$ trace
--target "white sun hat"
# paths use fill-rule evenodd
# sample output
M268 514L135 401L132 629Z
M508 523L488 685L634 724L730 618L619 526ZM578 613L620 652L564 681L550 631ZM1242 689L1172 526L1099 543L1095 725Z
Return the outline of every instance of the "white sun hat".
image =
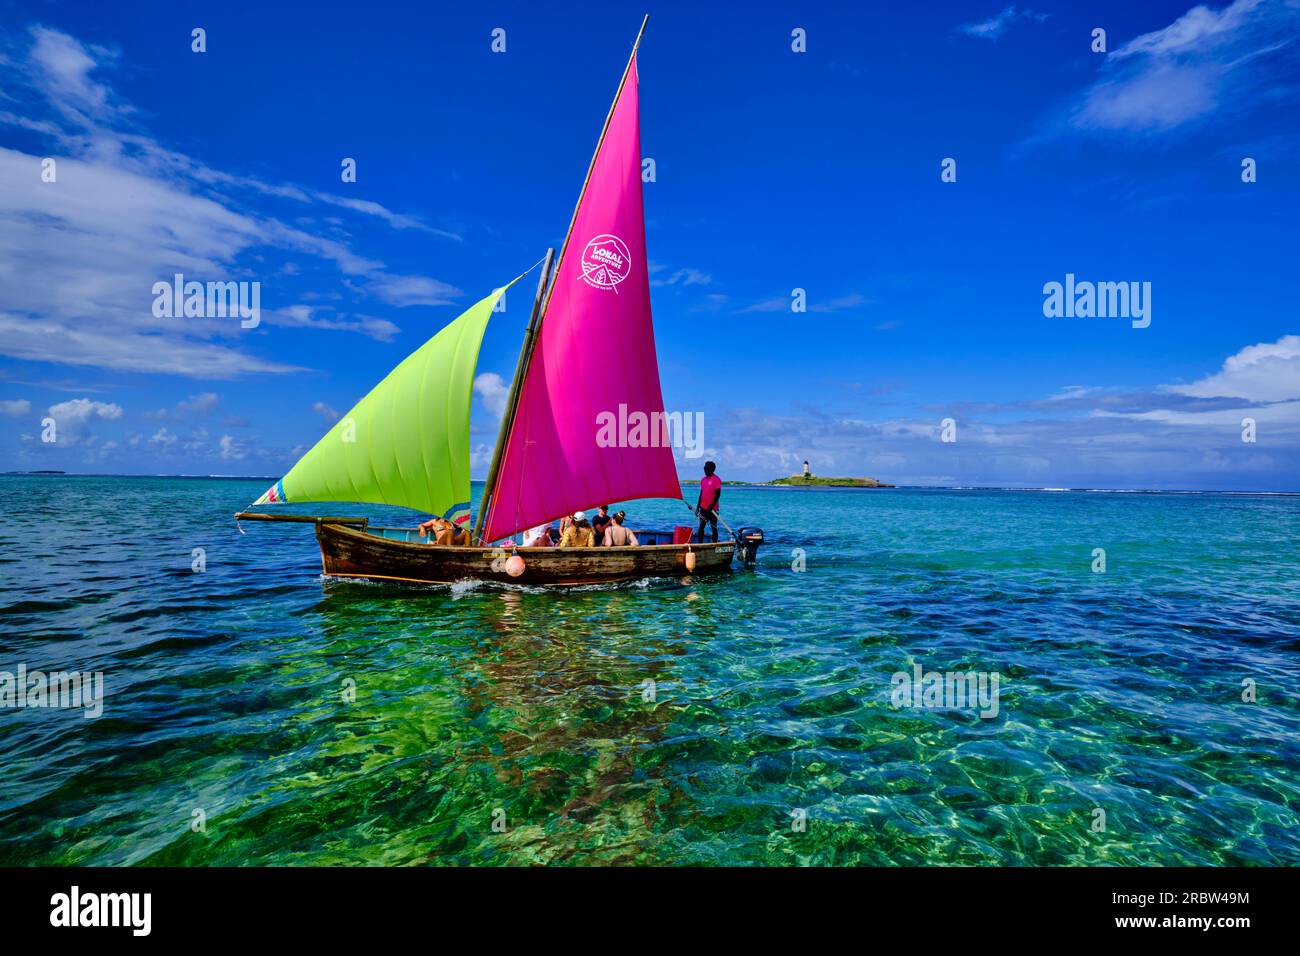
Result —
M572 516L574 521L580 521L585 519L585 511L577 511Z

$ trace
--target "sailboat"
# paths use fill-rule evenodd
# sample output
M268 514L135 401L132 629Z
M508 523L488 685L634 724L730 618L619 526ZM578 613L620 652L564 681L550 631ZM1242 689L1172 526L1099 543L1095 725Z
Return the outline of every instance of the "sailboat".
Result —
M604 416L625 413L667 433L651 316L641 176L637 52L646 25L643 21L596 147L558 260L552 248L545 257L477 516L470 524L469 430L473 383L482 338L498 300L521 276L477 302L405 359L250 507L305 502L355 502L403 506L443 518L470 533L467 545L434 544L416 528L374 526L364 517L285 515L245 510L236 519L313 523L326 576L421 583L479 580L562 586L608 583L729 570L735 557L752 566L764 534L757 528L738 528L727 541L694 541L689 526L665 530L637 529L638 545L565 548L516 546L513 535L601 504L647 498L683 499L670 444L631 428L615 442L597 426ZM592 367L582 361L583 350L599 342L611 343L608 362Z

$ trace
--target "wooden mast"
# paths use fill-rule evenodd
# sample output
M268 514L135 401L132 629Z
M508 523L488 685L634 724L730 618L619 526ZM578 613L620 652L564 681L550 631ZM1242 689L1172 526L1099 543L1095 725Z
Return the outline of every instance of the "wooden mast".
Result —
M544 266L532 317L523 344L498 438L471 539L473 543L482 544L483 526L491 498L495 496L495 487L505 446L514 423L523 379L528 369L541 323L544 318L554 286L546 287L547 273L554 250L550 249ZM554 271L558 277L587 188L616 107L628 77L648 21L646 14L634 42L632 50L604 123L584 180Z
M542 267L532 309L509 392L477 517L471 535L471 542L480 543L484 519L499 471L505 443L513 424L518 405L521 383L530 360L540 320L543 297L546 293L555 253L555 248L548 248Z

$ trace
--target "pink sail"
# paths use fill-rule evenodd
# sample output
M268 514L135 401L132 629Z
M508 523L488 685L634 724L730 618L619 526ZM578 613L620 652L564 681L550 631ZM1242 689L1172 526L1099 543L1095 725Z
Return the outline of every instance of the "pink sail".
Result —
M610 502L649 497L681 498L681 489L669 444L653 334L644 229L636 61L634 56L579 206L520 393L516 417L504 447L501 466L485 523L483 541L494 541L572 512Z

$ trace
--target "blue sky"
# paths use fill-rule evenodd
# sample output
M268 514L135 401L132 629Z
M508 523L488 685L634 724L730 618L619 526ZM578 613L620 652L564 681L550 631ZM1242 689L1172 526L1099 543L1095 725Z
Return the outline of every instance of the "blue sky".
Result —
M1300 331L1294 287L1300 196L1300 3L1266 0L1197 7L1176 3L845 5L753 4L742 18L688 3L605 3L599 17L523 4L436 9L424 3L319 14L315 5L121 3L71 6L0 1L0 469L53 468L76 472L278 475L396 363L466 306L558 246L641 13L652 14L640 57L643 154L656 160L657 181L645 185L653 303L666 407L705 414L705 448L727 478L764 479L791 472L807 457L820 474L870 475L898 483L1300 491ZM233 319L155 318L151 286L179 270L191 279L260 281L262 325L245 330ZM481 477L496 433L499 382L512 372L531 292L514 292L484 341L474 413L474 476ZM1043 316L1043 285L1071 272L1081 280L1151 282L1151 323ZM39 440L46 415L59 421L59 442ZM342 158L357 159L357 182L340 181ZM808 312L790 311L792 289L807 290ZM207 52L191 52L192 28L206 29ZM955 158L957 182L941 182L940 163ZM942 419L956 420L956 442L940 441ZM1257 182L1242 183L1244 157L1257 161ZM45 157L57 160L56 182L40 181ZM1090 50L1096 27L1106 29L1106 54ZM506 53L490 50L495 27L506 30ZM790 49L793 29L806 30L807 52ZM1241 441L1245 417L1256 420L1256 442Z

